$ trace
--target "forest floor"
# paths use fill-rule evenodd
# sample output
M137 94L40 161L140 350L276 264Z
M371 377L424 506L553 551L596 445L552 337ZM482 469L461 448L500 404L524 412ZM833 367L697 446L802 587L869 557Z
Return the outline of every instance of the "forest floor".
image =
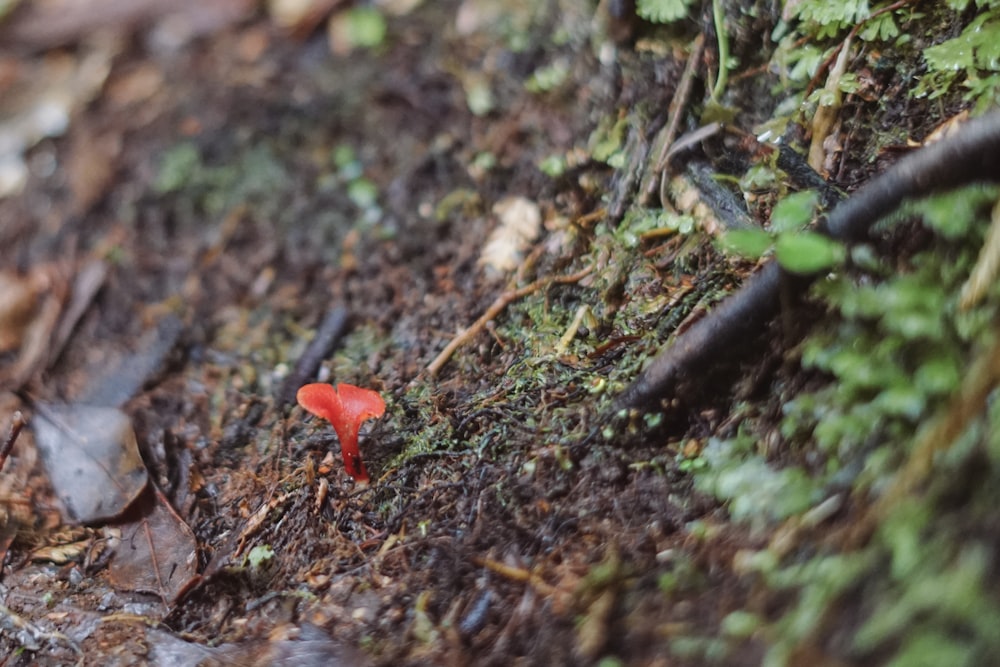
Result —
M313 17L282 18L247 1L180 2L170 14L138 1L132 14L69 20L28 1L0 26L0 137L17 136L0 180L0 340L0 436L13 444L0 479L0 664L321 665L820 664L956 664L997 654L984 635L997 615L997 522L971 522L984 507L996 448L971 444L952 458L956 481L930 495L975 526L928 513L919 526L949 521L964 537L930 569L956 577L937 581L919 573L921 534L886 519L903 551L856 544L849 531L884 486L866 457L830 473L848 454L812 450L782 422L792 398L828 386L830 374L800 366L807 334L839 327L834 309L815 302L772 327L744 353L645 411L615 414L614 400L662 348L742 283L758 264L718 249L723 229L764 225L787 192L819 186L822 207L856 190L969 106L959 95L911 95L923 48L958 34L974 16L897 7L890 14L913 38L893 56L876 41L848 43L847 84L813 170L805 166L810 134L824 131L813 115L786 103L795 87L775 55L778 14L761 1L728 17L729 86L717 97L718 45L711 13L668 26L643 22L626 3L452 1L347 7L319 2ZM333 429L295 405L295 389L315 380L378 390L387 410L362 429L361 449L372 483L360 485L344 471ZM873 417L860 456L899 462L872 440L910 437ZM932 241L909 226L877 243L907 258ZM943 391L906 414L912 436L950 395ZM768 132L799 151L798 168L776 169ZM981 349L971 342L956 358L959 384ZM917 592L898 583L900 568L928 585ZM938 619L931 600L967 610ZM812 66L820 89L835 62ZM663 150L677 139L689 142L666 163ZM847 34L817 43L824 58ZM966 598L945 595L964 581Z

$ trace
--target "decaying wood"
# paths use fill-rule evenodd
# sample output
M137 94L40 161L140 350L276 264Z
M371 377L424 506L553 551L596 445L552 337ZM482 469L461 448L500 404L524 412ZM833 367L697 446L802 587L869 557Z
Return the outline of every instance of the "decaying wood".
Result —
M951 137L926 147L906 157L833 210L829 217L818 225L818 231L843 242L858 242L865 238L873 224L896 209L905 200L974 183L1000 182L1000 111L972 121ZM678 338L672 346L659 354L649 366L615 401L615 410L647 407L670 396L679 381L692 378L708 370L717 359L743 341L756 336L777 313L784 296L799 297L817 275L792 275L772 260L750 278L740 290L725 300L707 316Z

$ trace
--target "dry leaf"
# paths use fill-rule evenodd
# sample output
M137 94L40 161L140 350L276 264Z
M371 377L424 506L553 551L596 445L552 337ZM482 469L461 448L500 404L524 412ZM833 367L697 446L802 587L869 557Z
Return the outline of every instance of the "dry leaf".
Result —
M37 413L31 422L38 450L55 492L64 504L72 519L82 523L96 523L120 516L145 488L148 476L139 452L131 422L127 415L115 408L80 405L53 405L39 404Z
M152 488L152 492L143 495L138 504L139 517L134 521L120 526L121 539L112 545L116 553L109 566L109 575L113 586L132 591L155 593L166 603L171 603L190 586L197 576L197 545L193 532L176 513L159 491Z

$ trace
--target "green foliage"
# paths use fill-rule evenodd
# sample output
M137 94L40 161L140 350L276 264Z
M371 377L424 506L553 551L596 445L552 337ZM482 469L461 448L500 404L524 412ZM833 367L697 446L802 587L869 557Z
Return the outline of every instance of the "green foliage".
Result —
M189 142L182 142L168 150L162 158L159 171L152 186L156 192L162 194L178 190L186 186L194 177L201 163L201 156L196 146Z
M922 216L925 223L947 239L957 239L967 235L971 226L984 211L995 202L1000 193L995 186L974 186L953 192L932 196L910 208Z
M726 232L720 239L720 245L724 251L750 259L758 259L770 251L774 244L774 237L766 231L761 229L738 229Z
M658 23L671 23L687 17L691 8L694 4L694 0L636 0L636 13L645 20Z
M858 34L862 40L870 41L875 40L887 41L895 38L901 33L891 12L882 13L869 20L876 12L892 3L887 1L880 2L870 6L868 0L847 0L843 2L826 2L822 0L805 0L797 3L789 3L787 8L792 18L798 19L797 33L817 39L825 39L838 36L854 27L862 21L866 22Z
M612 123L612 119L605 117L591 135L588 142L591 155L594 160L606 162L613 167L621 167L624 163L623 146L628 126L628 120L624 117L618 119Z
M960 35L924 50L928 71L914 91L914 95L926 95L933 99L946 95L955 83L961 82L967 90L964 99L974 102L979 112L1000 101L1000 4L995 1L977 2L977 6L989 8L965 26ZM967 5L967 1L951 3L949 5Z
M206 163L199 148L191 142L183 142L166 151L153 185L155 191L159 194L175 193L177 197L196 204L200 213L216 216L239 204L248 203L267 205L274 198L274 194L287 186L289 179L288 171L269 145L264 144L248 147L232 156L224 163L216 165Z
M387 30L386 21L382 14L375 7L356 7L349 10L346 14L346 31L353 47L374 48L383 44Z
M788 195L776 204L772 212L770 223L771 230L778 233L801 230L811 221L816 211L819 196L812 189Z
M775 258L785 269L792 273L807 275L813 274L833 267L843 261L845 254L843 246L837 242L815 232L804 231L797 234L780 234L775 243Z
M276 556L271 546L266 544L254 546L247 554L245 558L245 563L251 568L255 570L262 568L270 562Z
M788 440L783 449L802 452L812 463L808 472L791 464L781 468L762 461L750 427L728 441L712 442L702 454L709 465L694 472L696 487L726 501L733 518L758 526L786 515L802 522L817 501L845 491L858 500L880 493L932 419L957 396L977 351L993 342L1000 308L1000 291L994 289L983 303L967 313L958 308L959 292L978 253L984 235L986 206L998 196L997 188L968 188L906 207L940 235L933 247L909 259L905 273L892 275L863 249L851 253L875 272L874 279L840 275L818 284L816 292L838 315L835 321L819 328L801 347L802 365L833 378L827 387L797 395L785 404L781 432ZM985 411L974 415L952 447L934 461L939 474L931 476L924 494L907 496L887 509L869 546L842 554L828 553L782 562L767 550L745 560L748 568L757 570L772 589L795 593L795 602L766 632L774 638L764 664L787 665L798 646L815 643L833 609L857 619L836 651L849 662L864 662L878 654L880 663L900 666L993 664L1000 655L1000 604L989 583L999 564L990 537L962 531L992 515L1000 492L1000 402L994 400ZM985 479L972 483L958 475L973 462ZM958 488L969 498L958 511L952 501L941 502Z
M773 249L777 261L788 271L799 274L813 274L833 267L844 261L845 251L841 244L817 233L802 229L813 219L818 203L818 195L810 190L788 195L776 204L772 213L770 231L760 230L734 230L726 233L719 242L722 248L728 252L752 259L757 259Z
M536 93L552 91L560 87L568 80L570 72L570 64L567 59L561 58L545 66L536 69L529 78L525 85L528 91Z
M677 213L661 209L631 209L627 214L615 233L624 247L631 249L638 246L643 235L654 232L662 232L666 231L684 234L689 234L696 229L696 220L690 215Z
M762 620L758 615L741 610L737 610L729 614L722 620L720 629L724 635L737 638L743 638L752 636L755 631L762 625Z
M780 469L773 468L748 449L748 441L739 439L727 440L711 439L702 453L703 469L695 478L697 487L703 492L708 493L728 503L728 510L734 521L751 522L758 529L769 523L803 511L818 499L814 498L815 486L801 469L791 467Z
M567 160L563 155L552 154L545 157L539 161L538 166L539 170L548 176L555 178L565 174L567 167Z
M841 2L829 2L825 0L805 0L797 3L789 3L788 8L791 12L792 17L798 19L802 24L799 30L818 39L822 39L836 36L842 31L850 28L870 14L869 4L867 0L845 0Z

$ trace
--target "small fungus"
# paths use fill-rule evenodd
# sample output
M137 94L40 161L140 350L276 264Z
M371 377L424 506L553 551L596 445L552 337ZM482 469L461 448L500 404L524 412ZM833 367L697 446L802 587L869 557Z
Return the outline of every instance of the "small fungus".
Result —
M301 387L297 393L297 402L307 411L330 422L337 434L340 441L342 455L347 472L358 482L368 483L369 476L361 456L358 445L358 434L360 425L368 419L381 417L385 410L384 400L377 392L348 384L339 384L335 386L323 383L313 383Z

